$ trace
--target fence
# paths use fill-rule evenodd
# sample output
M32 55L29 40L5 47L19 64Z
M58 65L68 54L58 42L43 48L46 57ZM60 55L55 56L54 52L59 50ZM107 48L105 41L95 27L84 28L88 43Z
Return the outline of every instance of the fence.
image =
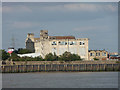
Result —
M1 66L1 69L3 73L17 73L21 72L19 73L26 72L48 72L53 71L51 72L56 71L62 71L66 72L70 71L68 72L73 72L78 71L76 72L85 71L119 71L120 69L120 65L118 64L47 64L43 65L21 65L5 66Z

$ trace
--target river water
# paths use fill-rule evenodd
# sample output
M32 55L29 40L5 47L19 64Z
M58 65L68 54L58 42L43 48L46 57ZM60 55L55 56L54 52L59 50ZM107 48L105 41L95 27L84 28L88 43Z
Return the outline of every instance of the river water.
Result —
M36 73L14 73L2 74L2 78L3 80L2 84L3 88L117 88L118 86L118 72L40 72Z

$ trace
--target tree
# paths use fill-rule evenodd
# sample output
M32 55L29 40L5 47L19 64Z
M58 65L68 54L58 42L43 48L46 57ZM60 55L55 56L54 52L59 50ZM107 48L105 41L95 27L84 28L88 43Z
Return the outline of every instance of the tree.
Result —
M31 51L27 49L19 48L17 53L19 54L23 54L32 53Z
M43 61L43 58L40 56L36 57L35 56L34 61Z
M12 59L14 61L19 61L19 57L20 58L17 54L18 53L14 52L10 55L12 56L8 59L11 60Z
M71 61L82 60L79 55L75 54L71 54L71 53L66 51L66 52L62 54L59 58L60 60L67 61Z
M98 60L100 60L96 58L92 58L97 61Z
M58 60L58 56L54 53L54 56L52 53L50 53L46 55L45 58L46 61L54 61Z
M2 57L2 60L5 60L9 58L10 57L9 54L10 53L8 53L4 50L0 50L0 54L1 56L0 57Z

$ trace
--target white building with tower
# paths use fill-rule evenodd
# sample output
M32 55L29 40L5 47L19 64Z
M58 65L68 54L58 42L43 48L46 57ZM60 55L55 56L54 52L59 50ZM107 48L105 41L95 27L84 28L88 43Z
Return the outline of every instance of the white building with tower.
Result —
M25 43L26 43L26 49L32 50L31 51L36 53L40 53L40 55L44 58L46 54L53 53L53 54L56 53L56 55L62 55L65 51L70 52L76 54L78 54L82 59L87 60L88 60L88 40L90 39L86 38L77 38L77 39L73 36L50 36L48 35L48 31L46 30L41 30L40 32L40 36L39 38L35 38L33 33L28 33Z

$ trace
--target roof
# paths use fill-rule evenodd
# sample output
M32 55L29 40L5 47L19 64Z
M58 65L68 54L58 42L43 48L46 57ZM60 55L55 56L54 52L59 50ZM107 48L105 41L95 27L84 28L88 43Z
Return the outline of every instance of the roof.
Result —
M49 36L49 39L75 39L75 37L73 36Z
M75 37L73 36L49 36L49 39L75 39ZM34 41L40 41L40 38L34 38Z
M40 38L34 38L35 42L37 40L40 40Z
M112 57L118 57L118 55L109 55Z

